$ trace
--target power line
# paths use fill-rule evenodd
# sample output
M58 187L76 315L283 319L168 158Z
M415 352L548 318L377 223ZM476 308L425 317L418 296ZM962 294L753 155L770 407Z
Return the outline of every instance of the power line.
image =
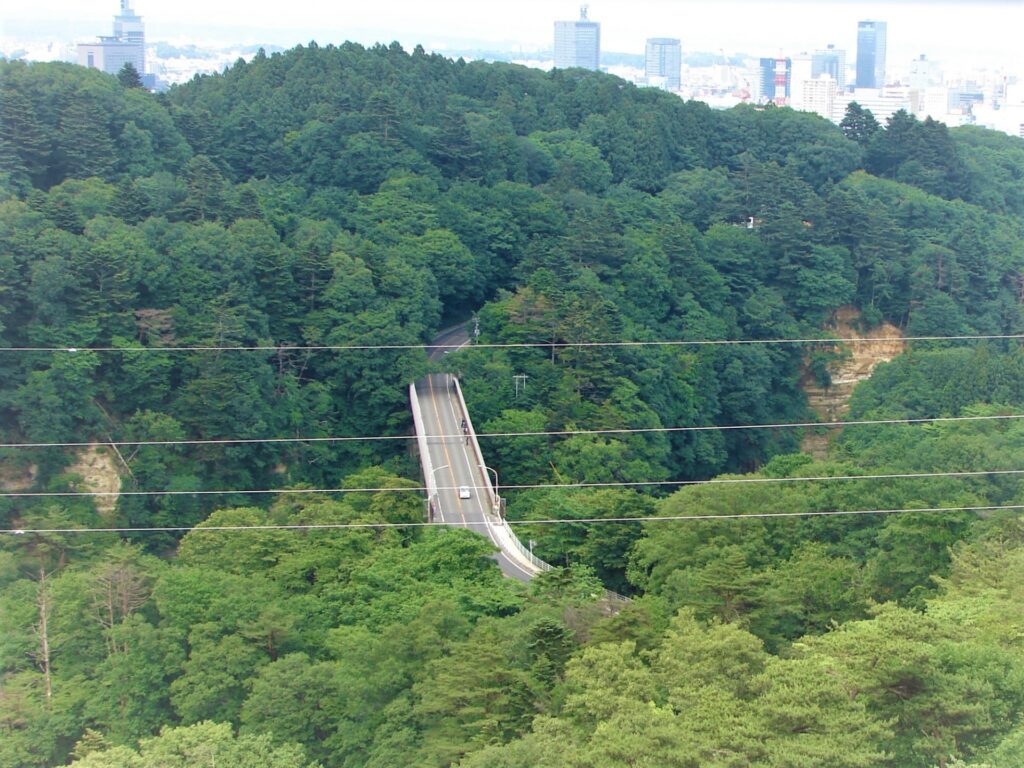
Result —
M1004 414L948 417L932 417L816 422L771 423L747 425L707 425L664 427L618 428L477 433L476 438L510 438L548 436L559 437L566 436L694 432L797 428L841 428L849 426L887 425L957 422L1024 420L1024 414ZM229 438L207 439L89 441L75 442L0 443L0 449L79 448L94 446L143 447L163 446L318 443L356 442L415 440L416 435L376 435L372 436L347 436L268 438ZM425 435L425 439L464 439L463 433Z
M1024 469L1005 469L1001 470L981 470L853 475L822 476L717 478L706 480L671 480L517 484L499 485L498 491L612 488L635 488L669 486L697 486L789 483L938 478L942 477L961 478L992 476L1015 476L1024 474ZM424 486L352 488L245 489L231 490L123 491L59 491L29 492L9 491L0 493L0 498L55 498L177 496L325 494L372 493L425 493L429 490ZM438 491L454 491L463 486L437 486Z
M563 519L556 518L533 520L505 520L508 525L538 525L651 523L668 522L845 516L998 511L1024 510L1024 504L1011 505L994 505L853 510L832 510L711 515L634 516L630 517ZM484 527L495 524L488 521L466 521L458 526L437 522L375 522L304 524L265 524L234 526L185 526L139 527L0 529L0 534L13 535L40 534L153 533L208 532L301 531L359 529L393 529L444 527Z
M1023 340L1024 334L983 334L967 335L841 338L717 339L686 340L541 342L475 343L470 348L483 349L505 349L528 348L557 349L603 347L639 347L784 345L825 344L831 346L846 344L939 341ZM451 349L451 344L340 344L336 345L242 345L230 346L210 345L151 347L117 347L107 346L85 347L0 347L0 352L105 352L137 353L142 352L226 352L231 351L276 352L424 350Z

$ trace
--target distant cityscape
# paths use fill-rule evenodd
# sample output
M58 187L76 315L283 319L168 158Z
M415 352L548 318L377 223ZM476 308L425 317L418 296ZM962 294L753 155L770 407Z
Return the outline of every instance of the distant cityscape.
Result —
M741 66L725 58L708 66L684 66L680 38L653 38L647 39L643 72L619 72L638 85L657 87L725 109L741 103L783 106L814 113L839 124L852 101L871 111L881 123L901 109L922 119L928 117L952 125L976 124L1024 138L1024 87L1015 74L996 72L972 79L943 71L940 65L923 54L908 63L903 73L891 77L887 68L887 23L882 20L859 21L854 56L830 43L812 52L756 58L743 57ZM600 68L600 23L589 18L585 4L577 21L556 21L554 29L554 67Z
M447 56L509 61L543 69L576 67L609 72L639 86L658 88L723 109L742 104L787 106L840 123L850 102L857 102L883 123L900 109L923 119L929 117L952 126L974 124L1024 138L1024 86L1016 72L988 69L969 72L944 70L940 62L921 54L910 61L888 61L888 22L870 18L857 23L855 51L848 51L825 41L819 49L759 56L738 53L687 51L683 40L671 37L647 38L643 54L602 52L600 21L590 18L588 6L581 6L578 20L554 20L552 50L529 55L508 51L482 51L434 50ZM261 46L250 45L213 49L191 44L147 43L143 19L133 10L133 0L122 0L110 34L89 41L69 42L48 41L44 46L9 40L0 41L0 56L33 60L65 60L116 74L130 61L150 90L161 90L199 75L221 71L241 58L250 59ZM282 48L267 45L268 53Z

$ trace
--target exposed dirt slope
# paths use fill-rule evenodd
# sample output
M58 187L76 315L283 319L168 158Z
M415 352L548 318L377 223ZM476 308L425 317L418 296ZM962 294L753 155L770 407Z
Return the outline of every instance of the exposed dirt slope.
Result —
M905 350L906 343L900 330L887 322L862 332L857 328L860 315L859 310L851 306L845 306L836 311L827 327L835 336L845 339L860 339L869 338L883 340L844 345L847 354L830 369L832 381L830 386L826 388L819 386L809 371L805 373L801 385L808 397L809 405L822 421L834 421L843 418L849 409L849 401L856 384L870 377L878 363L890 361ZM833 429L818 434L810 433L804 437L802 450L818 458L825 458L830 440L839 432Z
M81 490L109 493L114 495L94 497L95 506L101 516L110 516L114 511L121 485L120 466L118 459L110 448L95 444L82 449L73 463L65 471L70 474L79 475L83 481Z

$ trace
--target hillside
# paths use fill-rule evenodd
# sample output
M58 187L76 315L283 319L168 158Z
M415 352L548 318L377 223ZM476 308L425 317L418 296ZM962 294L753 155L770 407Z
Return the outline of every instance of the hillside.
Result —
M77 66L0 64L0 437L0 523L0 558L0 765L27 767L193 764L201 752L222 766L358 766L881 765L1021 764L1024 660L1014 617L1020 613L1021 350L1013 338L913 340L917 337L1005 337L1024 333L1024 140L897 115L886 128L853 109L842 127L783 108L717 111L602 74L455 61L398 46L307 46L244 62L156 97ZM502 580L482 539L462 531L402 526L422 521L405 386L440 367L459 372L478 432L532 435L488 438L484 450L510 492L508 512L556 569L526 588ZM767 426L818 420L804 389L842 378L848 342L878 327L908 339L851 394L851 420L956 419L846 427L812 458L798 452L808 431ZM443 326L476 315L484 343L432 364L422 349ZM635 596L632 607L609 619L592 600L602 586ZM365 526L393 527L204 532L206 526ZM88 495L101 481L121 495L106 502ZM73 528L166 529L85 535Z

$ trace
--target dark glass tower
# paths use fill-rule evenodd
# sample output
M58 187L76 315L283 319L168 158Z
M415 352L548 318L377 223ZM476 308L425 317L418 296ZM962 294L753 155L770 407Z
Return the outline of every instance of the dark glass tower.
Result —
M885 84L886 44L887 32L887 23L882 21L860 21L858 26L856 74L856 88L882 88Z
M812 57L812 77L818 77L823 74L827 74L835 80L839 91L845 90L846 84L846 52L830 44L825 50L816 51Z
M646 43L645 66L645 73L649 83L651 78L665 78L665 87L671 89L679 89L681 82L681 40L674 38L649 38Z

